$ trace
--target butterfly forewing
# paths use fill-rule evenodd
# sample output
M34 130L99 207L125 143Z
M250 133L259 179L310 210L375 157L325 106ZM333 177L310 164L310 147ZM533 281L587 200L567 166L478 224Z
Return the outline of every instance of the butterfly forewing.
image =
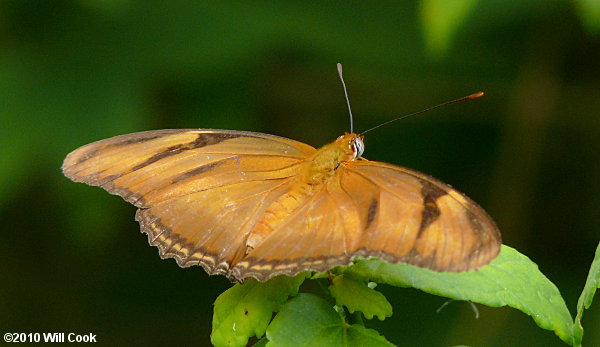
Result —
M440 271L464 271L474 269L486 264L499 253L501 241L500 234L493 221L482 208L465 196L449 186L435 179L413 170L384 163L371 161L358 161L347 164L346 170L362 176L364 180L372 183L371 188L379 191L379 199L369 204L377 207L375 211L366 212L370 217L372 231L367 230L359 244L359 253L372 254L392 262L403 262ZM342 186L351 191L357 184L357 180L350 180L354 175L342 175ZM354 189L352 195L360 195L361 191Z
M212 177L229 174L246 175L250 176L253 171L266 173L260 178L267 179L270 172L279 169L288 169L287 176L294 174L294 165L303 161L310 153L314 152L314 148L299 142L271 135L247 132L223 130L187 130L183 129L150 131L114 137L84 146L69 154L62 165L65 175L75 181L97 186L101 186L111 193L123 196L127 200L139 207L183 194L188 194L196 190L210 188L201 184L187 185L196 178Z

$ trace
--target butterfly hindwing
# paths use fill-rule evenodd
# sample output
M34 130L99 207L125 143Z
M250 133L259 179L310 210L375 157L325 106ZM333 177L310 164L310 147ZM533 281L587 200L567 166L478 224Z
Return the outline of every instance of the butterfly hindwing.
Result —
M239 263L232 270L232 278L239 278L253 277L259 280L264 281L280 274L292 276L300 272L308 270L323 272L337 265L348 265L351 261L348 251L352 227L356 233L361 233L355 223L345 218L352 217L341 212L338 203L333 195L325 189L322 189L285 218L281 224Z
M163 201L149 208L139 209L135 218L140 222L142 230L148 234L149 243L158 247L161 258L174 258L181 267L200 265L210 274L227 274L234 257L244 254L246 237L268 206L289 188L290 178L275 180L268 180L244 182L205 190Z

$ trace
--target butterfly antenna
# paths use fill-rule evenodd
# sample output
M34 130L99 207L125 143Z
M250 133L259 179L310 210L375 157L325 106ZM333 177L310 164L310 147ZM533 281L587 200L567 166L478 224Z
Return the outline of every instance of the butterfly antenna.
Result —
M349 112L350 120L350 133L353 133L353 117L352 113L349 99L346 86L343 78L342 65L341 63L337 63L337 68L341 82L342 82L344 92Z
M361 133L361 136L368 132L388 124L393 122L413 116L431 111L451 104L461 102L467 100L478 98L485 94L482 92L477 92L464 97L463 97L436 105L437 106L430 107L426 109L396 118L385 122L367 130Z

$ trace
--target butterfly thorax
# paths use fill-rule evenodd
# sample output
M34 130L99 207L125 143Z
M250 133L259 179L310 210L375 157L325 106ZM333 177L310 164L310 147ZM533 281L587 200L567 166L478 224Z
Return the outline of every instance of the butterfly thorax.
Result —
M364 146L360 135L347 133L339 137L335 141L320 148L303 163L289 191L281 196L268 207L249 235L246 244L246 254L256 247L272 232L296 209L303 205L306 200L311 198L324 187L325 183L337 172L338 168L346 162L352 161L362 154Z

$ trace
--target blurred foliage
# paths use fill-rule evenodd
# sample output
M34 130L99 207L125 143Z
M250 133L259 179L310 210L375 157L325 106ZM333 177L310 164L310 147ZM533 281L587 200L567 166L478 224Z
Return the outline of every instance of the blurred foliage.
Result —
M600 34L600 2L596 0L579 0L575 3L577 3L580 17L583 23L590 32L594 34Z
M597 222L600 211L600 51L598 2L593 0L505 1L465 1L454 7L440 1L314 2L221 2L136 0L80 1L3 0L0 4L0 215L2 219L0 275L0 327L9 332L93 332L107 345L131 341L141 344L209 344L213 300L230 285L223 277L210 278L199 268L180 270L173 261L162 261L138 233L131 206L99 190L72 183L60 174L63 156L81 144L120 134L150 129L192 127L250 130L282 135L320 146L348 128L347 114L334 63L343 62L358 131L403 114L479 90L485 91L487 97L381 128L366 138L366 157L419 169L455 186L483 205L499 224L505 243L528 255L559 288L573 314L599 237ZM445 300L413 290L379 286L394 307L395 317L370 325L393 342L411 345L557 345L558 339L518 312L483 307L477 321L467 305L453 304L437 315L435 311ZM600 326L600 305L593 305L583 318L584 327ZM600 345L600 329L587 329L583 345Z
M461 24L465 22L467 16L473 12L478 0L458 0L454 1L436 0L423 0L421 6L422 26L427 50L430 55L437 57L447 52L457 31Z

